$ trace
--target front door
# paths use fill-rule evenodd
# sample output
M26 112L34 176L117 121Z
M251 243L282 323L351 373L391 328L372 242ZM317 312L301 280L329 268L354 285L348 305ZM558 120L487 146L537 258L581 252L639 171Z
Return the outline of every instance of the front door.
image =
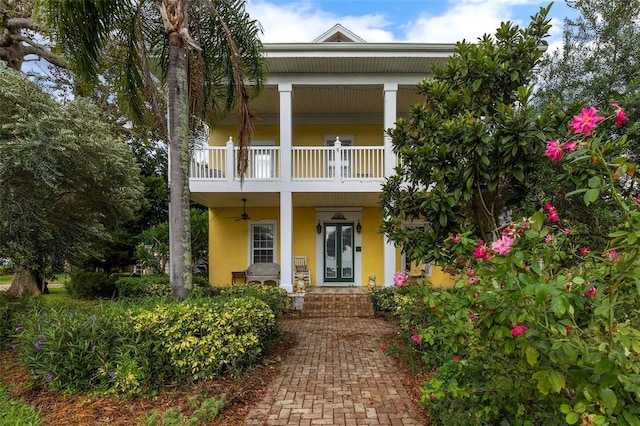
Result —
M328 223L324 225L324 282L329 283L354 283L354 223Z

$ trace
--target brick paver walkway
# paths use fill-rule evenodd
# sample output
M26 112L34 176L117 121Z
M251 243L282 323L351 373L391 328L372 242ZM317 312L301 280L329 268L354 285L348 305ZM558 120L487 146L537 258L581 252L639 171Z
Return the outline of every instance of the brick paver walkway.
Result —
M391 359L381 351L386 336L394 332L393 327L383 320L371 318L301 318L283 321L283 329L296 332L299 342L283 362L281 374L275 379L262 402L247 415L246 425L383 425L418 426L427 423L413 404L399 377Z

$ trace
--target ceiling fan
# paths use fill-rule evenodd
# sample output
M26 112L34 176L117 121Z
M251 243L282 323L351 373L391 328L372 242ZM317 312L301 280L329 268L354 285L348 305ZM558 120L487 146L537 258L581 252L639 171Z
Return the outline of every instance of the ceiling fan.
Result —
M246 212L246 203L247 199L245 198L242 199L243 203L243 213L239 216L229 217L234 219L237 221L243 220L243 221L251 219L249 215Z

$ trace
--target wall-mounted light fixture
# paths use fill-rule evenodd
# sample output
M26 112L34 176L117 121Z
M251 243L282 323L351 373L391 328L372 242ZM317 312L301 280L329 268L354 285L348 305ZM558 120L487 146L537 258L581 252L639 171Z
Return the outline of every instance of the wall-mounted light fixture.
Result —
M361 226L359 219L356 225L356 231L359 235L361 233L362 229L362 224Z
M316 230L319 235L322 231L322 226L319 221L316 227Z

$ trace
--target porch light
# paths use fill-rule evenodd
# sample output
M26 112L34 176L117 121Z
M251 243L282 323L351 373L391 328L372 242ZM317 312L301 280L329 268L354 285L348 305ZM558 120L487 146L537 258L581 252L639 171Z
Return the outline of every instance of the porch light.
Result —
M319 221L316 227L316 230L319 235L322 231L322 226Z
M356 225L356 231L359 235L361 233L362 229L362 224L361 226L359 219Z

